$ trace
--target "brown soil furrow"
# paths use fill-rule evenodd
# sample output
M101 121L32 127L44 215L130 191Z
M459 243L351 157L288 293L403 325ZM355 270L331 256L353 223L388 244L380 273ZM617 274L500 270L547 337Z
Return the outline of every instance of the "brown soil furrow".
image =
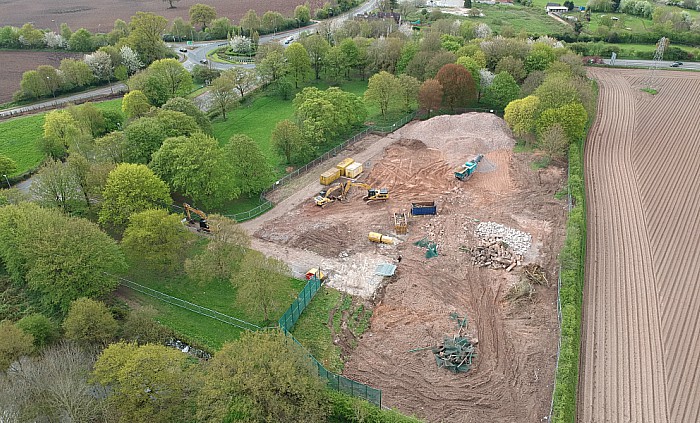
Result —
M587 145L585 156L587 173L587 182L589 233L586 271L587 277L582 366L580 418L586 422L613 421L667 421L665 386L663 368L648 363L663 363L656 290L646 225L631 159L635 121L635 98L623 76L596 68L590 73L599 79L601 108Z

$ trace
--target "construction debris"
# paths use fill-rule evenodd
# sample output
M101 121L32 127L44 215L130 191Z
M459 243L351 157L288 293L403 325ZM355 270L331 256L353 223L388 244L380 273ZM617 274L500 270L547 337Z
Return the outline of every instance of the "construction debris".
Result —
M437 247L436 243L427 239L428 238L424 238L420 240L413 243L419 247L426 248L426 252L425 257L428 258L438 257Z
M522 264L523 259L522 255L514 253L509 245L501 239L491 238L485 241L479 241L478 245L471 248L464 246L459 247L460 251L471 253L472 259L472 266L489 267L493 269L505 269L509 272L517 266Z
M532 239L531 235L505 226L504 225L492 222L482 222L475 228L475 235L483 240L499 239L505 242L516 254L523 255L528 251L531 245Z
M450 317L457 322L459 329L456 335L452 337L445 337L443 343L432 349L438 368L445 368L454 373L467 372L471 367L472 362L476 354L476 343L466 336L462 336L462 331L466 328L468 320L466 316L462 318L455 313L451 313Z
M545 270L539 264L533 263L529 263L523 267L523 275L530 283L538 285L549 286L549 282L547 279Z
M394 217L395 231L396 234L406 234L407 232L407 216L405 212L401 212L399 213L394 213Z

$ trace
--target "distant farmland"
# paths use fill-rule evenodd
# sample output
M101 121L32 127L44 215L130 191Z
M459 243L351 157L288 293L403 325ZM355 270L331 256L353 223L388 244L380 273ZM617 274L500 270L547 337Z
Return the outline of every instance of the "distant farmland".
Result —
M19 90L23 72L33 69L41 65L49 65L58 67L62 59L68 57L82 57L82 54L57 52L31 51L0 51L0 63L2 63L3 75L0 79L0 104L11 101L13 93Z

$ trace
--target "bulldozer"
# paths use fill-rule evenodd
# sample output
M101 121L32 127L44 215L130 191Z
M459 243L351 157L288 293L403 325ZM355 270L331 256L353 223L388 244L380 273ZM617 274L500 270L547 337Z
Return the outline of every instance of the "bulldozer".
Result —
M187 223L193 226L197 226L197 232L203 232L210 233L210 228L207 222L207 215L202 211L192 207L188 203L184 203L183 206L185 211ZM192 215L198 215L199 219L195 219Z

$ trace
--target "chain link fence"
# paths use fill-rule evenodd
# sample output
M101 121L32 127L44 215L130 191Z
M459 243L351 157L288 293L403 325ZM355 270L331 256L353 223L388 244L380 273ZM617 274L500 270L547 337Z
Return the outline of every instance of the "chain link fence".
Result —
M382 404L382 392L365 384L347 378L327 370L317 359L307 352L309 357L315 365L319 377L326 380L329 388L359 398L366 400L376 405L381 408ZM322 284L318 278L312 277L289 308L278 321L280 328L295 342L303 348L303 345L296 340L290 332L293 327Z

